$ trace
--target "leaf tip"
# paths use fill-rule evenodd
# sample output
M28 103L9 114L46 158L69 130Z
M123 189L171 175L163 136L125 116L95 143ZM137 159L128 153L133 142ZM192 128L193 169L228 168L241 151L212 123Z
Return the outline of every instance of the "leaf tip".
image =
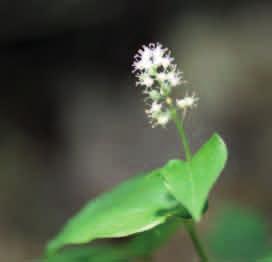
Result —
M61 248L62 244L58 243L60 242L55 239L52 239L54 240L49 241L46 247L45 253L45 257L49 257L53 255Z
M212 135L211 140L215 140L216 141L218 145L220 145L222 152L224 152L225 158L225 162L227 159L228 153L228 149L226 144L222 137L219 135L220 134L216 132Z

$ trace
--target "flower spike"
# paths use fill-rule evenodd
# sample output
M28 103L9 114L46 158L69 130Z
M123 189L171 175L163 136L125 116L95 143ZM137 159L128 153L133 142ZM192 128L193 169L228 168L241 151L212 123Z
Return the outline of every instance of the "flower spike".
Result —
M196 106L198 99L194 94L191 96L185 95L185 97L181 99L176 99L176 103L169 103L169 101L173 101L173 89L180 85L187 83L183 78L183 73L178 70L173 58L168 48L164 48L160 43L151 43L148 45L143 45L141 49L140 48L134 58L132 73L133 72L137 78L136 85L143 87L143 93L146 97L144 100L150 108L145 111L152 125L152 127L159 126L165 127L171 119L171 114L172 110L182 110L184 115L190 109Z

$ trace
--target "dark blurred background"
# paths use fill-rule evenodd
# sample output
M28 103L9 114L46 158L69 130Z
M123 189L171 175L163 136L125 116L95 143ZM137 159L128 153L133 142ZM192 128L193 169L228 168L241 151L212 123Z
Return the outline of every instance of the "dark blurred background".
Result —
M185 77L200 97L199 107L189 115L186 123L192 146L195 150L216 130L222 135L229 147L229 161L224 173L212 194L208 215L200 225L203 235L213 220L213 216L224 201L233 201L247 207L259 210L268 220L272 218L271 170L272 124L271 119L272 83L272 11L270 1L174 0L163 1L147 0L117 0L113 1L99 0L39 0L33 1L1 0L0 5L0 70L1 78L0 119L0 262L27 262L40 255L46 242L58 231L60 226L87 201L121 181L141 171L162 166L169 159L180 155L176 130L172 126L165 130L150 128L144 113L144 105L140 88L135 88L135 80L131 74L132 57L142 44L158 41L171 49L181 70L185 71ZM181 256L186 261L194 261L191 244L184 233L180 233L156 257L156 261L180 261Z

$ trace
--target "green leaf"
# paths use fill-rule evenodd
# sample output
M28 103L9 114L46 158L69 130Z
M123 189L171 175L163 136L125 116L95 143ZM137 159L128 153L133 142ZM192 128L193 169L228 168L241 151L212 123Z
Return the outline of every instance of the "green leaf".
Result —
M40 260L40 262L126 262L131 261L130 258L130 254L128 254L126 249L121 249L121 247L101 246L94 246L92 247L88 247L74 248L67 250L61 252L44 259Z
M227 150L223 141L218 134L214 134L199 150L193 157L190 162L178 160L171 160L161 170L164 177L166 186L176 199L190 212L194 219L198 221L202 214L203 209L209 193L211 189L224 167L227 157Z
M39 262L117 262L134 261L134 259L144 257L150 255L164 244L174 233L181 226L182 222L180 218L170 218L167 222L160 225L150 230L140 233L136 234L127 244L121 244L113 246L108 245L96 246L89 246L78 248L74 248L62 251L51 256L50 257L39 260Z
M153 253L168 241L173 235L181 226L183 221L179 218L174 217L169 219L164 223L152 229L138 234L132 239L128 245L128 247L135 256L133 257L142 257L150 255Z
M166 221L167 218L177 213L182 217L189 217L188 212L173 197L167 190L164 185L164 180L161 175L159 170L155 170L149 174L137 176L121 184L113 190L100 196L95 200L87 204L76 216L69 220L60 233L47 245L47 254L53 253L65 245L72 244L79 244L86 243L99 238L109 238L126 236L150 229Z
M41 260L38 262L118 262L133 261L138 258L146 257L146 256L150 255L162 246L176 231L182 224L182 220L179 218L170 218L164 223L150 230L140 233L136 234L127 244L121 244L113 246L106 245L76 248L69 249L55 254L47 258Z

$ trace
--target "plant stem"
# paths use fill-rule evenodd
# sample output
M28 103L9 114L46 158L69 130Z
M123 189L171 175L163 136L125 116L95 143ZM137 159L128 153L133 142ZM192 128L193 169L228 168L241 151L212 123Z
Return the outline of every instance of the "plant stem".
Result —
M187 138L183 125L182 121L181 120L177 114L176 110L172 111L172 116L177 128L181 141L183 148L184 146L185 156L187 161L190 161L192 157L191 156L191 152L188 139Z
M205 252L198 236L195 223L193 220L184 220L185 227L194 245L194 247L199 257L201 262L208 262L208 257ZM176 125L181 141L183 147L185 152L185 157L188 162L192 159L192 156L188 139L187 138L183 124L183 122L177 113L176 109L172 109L172 117Z
M199 257L201 262L208 262L208 258L204 250L197 233L195 224L193 220L189 220L191 221L184 221L185 226L190 237L194 245L196 251Z

